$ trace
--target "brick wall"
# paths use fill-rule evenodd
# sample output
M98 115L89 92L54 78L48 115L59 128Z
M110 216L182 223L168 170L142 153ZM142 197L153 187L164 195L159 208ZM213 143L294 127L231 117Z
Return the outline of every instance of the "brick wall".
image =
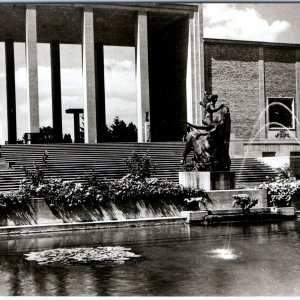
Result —
M295 97L296 91L295 59L296 53L295 49L278 47L267 47L264 49L265 71L265 97L277 97L281 94L282 96L289 97Z
M259 109L259 91L258 68L258 48L253 46L230 44L220 44L215 43L211 44L205 44L206 78L206 90L214 94L218 94L220 103L229 104L232 121L232 133L234 133L236 138L250 138L255 132L253 132L255 123L257 122Z
M219 95L219 102L229 104L231 112L232 124L232 133L234 133L236 138L243 139L248 139L255 136L259 128L258 119L260 113L259 102L259 86L258 59L259 43L242 44L217 42L205 42L205 74L206 80L205 85L207 90L212 93ZM265 97L278 97L280 94L287 97L295 97L296 91L295 62L295 47L290 47L271 45L264 45L265 77Z

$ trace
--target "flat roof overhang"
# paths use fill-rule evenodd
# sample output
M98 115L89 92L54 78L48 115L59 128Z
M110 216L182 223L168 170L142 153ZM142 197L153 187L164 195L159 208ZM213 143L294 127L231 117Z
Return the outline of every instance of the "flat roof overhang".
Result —
M66 44L81 44L82 40L82 16L84 7L93 8L94 14L94 32L95 42L100 42L105 45L126 46L135 46L135 31L136 17L138 12L148 12L148 23L152 30L165 30L181 19L189 16L199 9L197 5L151 3L119 4L115 3L86 5L80 4L36 4L37 16L37 39L39 43L47 43L54 41ZM22 4L0 4L0 12L1 16L0 25L0 41L11 40L15 42L25 42L25 38L26 5Z

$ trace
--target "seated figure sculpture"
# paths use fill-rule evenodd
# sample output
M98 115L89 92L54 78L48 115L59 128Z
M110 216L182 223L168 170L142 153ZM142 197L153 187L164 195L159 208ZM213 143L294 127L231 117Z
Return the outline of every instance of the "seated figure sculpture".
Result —
M186 144L181 163L186 166L186 159L188 154L193 151L194 151L193 164L194 169L201 171L229 171L230 169L231 161L229 155L229 147L231 123L229 107L223 104L216 108L216 103L218 99L218 95L212 95L208 96L205 94L204 99L200 103L205 109L205 117L203 121L203 126L198 126L188 123L189 132L187 134ZM218 112L218 115L213 115Z

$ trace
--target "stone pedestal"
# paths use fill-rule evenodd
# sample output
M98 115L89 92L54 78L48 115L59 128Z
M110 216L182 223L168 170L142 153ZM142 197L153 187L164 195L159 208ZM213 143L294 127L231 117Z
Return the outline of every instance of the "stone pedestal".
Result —
M191 172L179 172L179 183L186 187L191 187L199 189L203 189L207 191L214 190L226 190L235 189L235 172L226 171L204 172L193 171Z
M217 209L223 210L225 209L227 210L232 208L234 199L233 196L235 195L242 194L246 194L250 196L258 199L258 202L256 206L255 204L255 208L259 208L266 207L268 206L267 195L267 191L263 189L237 189L233 190L218 190L208 191L207 193L213 204L208 203L207 206L208 210Z

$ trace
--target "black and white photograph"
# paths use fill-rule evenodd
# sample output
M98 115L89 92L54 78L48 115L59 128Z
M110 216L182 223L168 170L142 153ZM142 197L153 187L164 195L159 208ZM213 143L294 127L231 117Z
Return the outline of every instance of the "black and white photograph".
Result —
M300 2L259 2L113 1L8 1L0 1L0 299L7 296L136 297L256 297L300 297Z

